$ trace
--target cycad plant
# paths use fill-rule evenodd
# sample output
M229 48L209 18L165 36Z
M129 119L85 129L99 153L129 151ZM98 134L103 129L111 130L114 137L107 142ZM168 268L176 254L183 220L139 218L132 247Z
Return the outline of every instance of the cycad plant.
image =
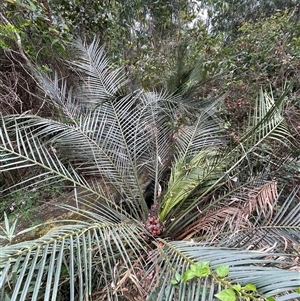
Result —
M120 69L113 70L98 41L94 40L90 45L76 44L77 56L69 65L78 78L75 89L67 89L67 82L34 71L45 99L53 107L53 119L29 115L1 116L0 164L2 174L22 169L31 170L22 181L13 185L10 190L24 189L33 184L40 187L62 183L72 191L73 203L52 204L70 213L70 220L51 221L50 226L40 235L43 224L24 231L35 230L35 238L18 240L18 232L13 239L3 240L0 255L0 300L235 300L299 300L299 270L300 224L299 187L295 187L288 193L278 172L285 163L294 160L293 147L287 127L281 113L284 95L275 101L272 95L262 92L258 99L245 134L238 143L232 144L222 129L222 124L217 116L220 101L207 102L194 100L190 91L195 82L188 78L180 90L159 92L127 91L125 78ZM286 151L286 155L276 153L272 148L282 146ZM271 177L279 175L276 180Z

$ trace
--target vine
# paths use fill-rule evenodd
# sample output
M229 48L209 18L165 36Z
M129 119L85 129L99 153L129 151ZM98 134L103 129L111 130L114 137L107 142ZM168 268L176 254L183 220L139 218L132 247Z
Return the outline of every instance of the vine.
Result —
M174 277L171 281L171 285L177 285L181 282L187 282L194 279L205 277L210 277L221 285L225 288L215 295L219 300L224 301L234 301L238 300L253 301L259 301L263 300L268 301L276 301L276 299L272 297L268 297L264 298L259 294L255 285L251 283L247 284L243 287L240 283L234 284L229 280L227 278L229 271L229 265L220 265L212 272L209 261L203 261L196 264L191 264L189 268L181 274L178 272L175 273Z

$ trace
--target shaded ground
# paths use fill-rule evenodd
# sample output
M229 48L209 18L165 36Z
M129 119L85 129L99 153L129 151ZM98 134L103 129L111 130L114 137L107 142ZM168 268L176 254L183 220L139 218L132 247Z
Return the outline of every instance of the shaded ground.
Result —
M74 192L72 191L70 192L50 201L42 203L38 206L27 211L26 213L26 217L22 215L18 218L16 228L14 234L17 236L13 239L12 243L17 243L38 238L42 236L48 232L53 228L64 224L64 221L69 220L83 220L84 217L75 212L61 207L63 206L69 206L74 208L78 205L80 209L84 209L87 207L81 204L77 204L74 198ZM84 198L83 197L88 194L78 189L77 193L80 194L80 198ZM31 230L23 234L18 235L18 233L24 230L31 228ZM0 245L4 245L7 241L0 240ZM0 226L4 228L4 222L0 222ZM0 234L3 235L3 232L0 228ZM11 220L11 225L13 222ZM98 200L94 200L95 202Z

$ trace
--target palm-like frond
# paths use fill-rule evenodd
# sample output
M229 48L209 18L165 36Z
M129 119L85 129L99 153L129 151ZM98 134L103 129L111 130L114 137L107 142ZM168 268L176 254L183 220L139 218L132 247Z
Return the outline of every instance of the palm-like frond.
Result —
M271 220L278 195L276 181L258 181L251 183L252 188L245 186L240 188L239 191L235 190L233 194L232 192L227 196L219 197L219 202L224 205L212 206L208 202L208 211L205 207L206 211L205 214L201 215L188 227L180 232L178 238L184 237L188 239L201 236L210 237L216 240L215 233L218 233L218 238L221 238L222 234L220 233L230 233L230 234L254 227L252 223L253 216L259 216L258 220L264 218L267 222ZM226 205L228 202L230 206Z
M71 300L87 300L92 293L93 277L98 278L98 285L105 283L104 287L106 292L107 300L118 300L118 294L113 291L124 271L132 269L132 263L136 260L141 260L141 252L145 253L147 244L142 238L143 228L123 218L116 212L112 214L112 209L106 208L106 211L111 213L105 215L105 211L97 219L90 217L89 222L68 221L68 224L57 228L36 240L3 247L1 251L0 258L1 273L0 282L1 300L26 300L30 299L36 300L42 297L46 300L56 300L60 290L67 289Z
M68 123L76 123L76 118L78 115L81 108L73 94L74 92L72 88L68 88L67 80L63 79L60 79L57 72L54 73L54 79L48 74L36 71L37 84L40 88L46 97L47 98L43 100L51 104L52 107L55 108L54 112L59 114L61 118L68 121Z
M70 221L50 232L45 236L26 243L5 246L1 255L1 287L2 297L14 300L38 299L45 293L45 300L50 299L55 300L57 292L63 289L64 282L70 283L71 300L75 299L75 294L80 300L91 295L92 272L98 265L100 270L99 285L107 291L105 295L112 299L117 300L118 289L112 290L110 286L115 282L113 272L120 263L122 269L133 270L133 261L141 248L145 254L147 242L140 236L146 231L134 219L143 220L147 214L148 208L144 198L145 185L151 180L155 180L155 192L170 155L170 147L169 143L174 131L171 126L166 126L175 117L178 104L166 94L148 93L135 93L122 96L116 95L120 85L109 87L119 75L114 74L107 78L106 60L101 59L103 51L91 54L93 68L86 63L78 65L88 73L86 84L88 91L82 88L75 96L67 91L65 83L61 86L57 77L52 81L47 78L39 78L42 89L64 117L63 120L51 120L35 116L9 116L1 117L1 171L8 172L18 168L39 167L42 173L28 177L15 186L31 185L39 176L46 181L50 178L57 182L67 180L74 188L74 198L80 206L75 209L65 205L68 210L75 210L78 215L79 207L92 212L94 217L89 223ZM133 218L129 223L125 222L121 217L118 221L114 220L121 212L125 213L123 205ZM94 90L97 80L102 86L98 95L90 91L90 84ZM97 107L90 107L89 93L97 98ZM96 177L94 182L85 180L85 175ZM79 187L83 190L82 196L75 193ZM17 281L14 277L14 271L20 272ZM88 102L81 99L82 94L88 96ZM74 283L78 283L79 291L75 292ZM95 208L99 202L107 205ZM93 72L98 73L90 81ZM44 282L53 284L45 287ZM104 65L96 68L93 64ZM93 47L86 53L95 51ZM118 197L112 197L116 192ZM11 263L6 263L9 257ZM9 286L13 288L10 294ZM21 253L16 251L23 248ZM141 261L144 257L136 259Z
M70 63L75 67L75 69L83 75L82 79L83 81L79 91L76 93L78 100L82 103L98 104L104 101L114 100L126 83L125 77L120 68L118 69L112 69L110 66L110 62L104 51L104 47L99 48L99 41L95 38L90 45L86 45L79 41L73 44L78 53L77 56L78 59Z
M173 209L177 212L183 210L182 206L188 208L193 201L191 197L192 193L196 190L199 195L200 193L199 186L204 193L206 187L211 187L211 183L222 177L222 163L219 162L219 148L224 145L225 140L223 132L216 120L210 117L218 104L216 102L207 108L199 112L196 120L192 120L188 125L183 124L179 128L175 136L176 141L174 153L175 159L171 172L168 188L161 201L161 208L160 217L161 221L166 221L176 214Z
M262 297L276 297L284 293L286 293L276 300L291 300L300 296L296 292L292 292L299 284L299 273L294 271L285 270L281 270L275 267L284 264L284 259L278 260L279 254L257 252L243 251L236 249L205 247L192 242L169 242L163 241L164 245L159 250L158 258L153 257L153 273L152 271L153 283L160 288L152 293L149 300L206 300L217 300L215 295L225 288L229 288L236 284L240 284L243 286L250 283L256 286ZM205 277L195 278L186 282L181 278L176 285L172 284L170 280L175 279L176 272L183 277L185 271L189 269L192 264L196 264L199 262L210 262L211 271L211 275ZM224 265L229 266L229 272L225 282L217 277L215 270L219 265ZM241 296L238 300L243 300Z
M273 94L261 91L259 96L257 99L255 109L253 114L250 119L251 129L244 136L241 141L245 150L254 145L262 143L267 138L280 143L284 142L290 144L291 135L286 122L283 116L282 111L283 104L285 97L286 91L284 91L280 97L275 101Z
M164 207L165 202L172 203L168 196L162 200L162 210L164 218L167 214L166 209L172 209L173 221L167 228L170 232L175 233L180 232L192 222L196 223L199 218L199 211L204 219L206 214L210 214L213 210L218 210L220 206L224 206L223 198L219 197L211 202L207 202L207 195L211 194L220 185L225 185L231 175L238 174L245 161L249 163L249 155L262 148L263 143L267 143L267 141L273 141L284 140L288 144L290 135L287 129L284 119L281 114L280 109L284 98L283 96L275 102L271 95L262 93L258 99L255 117L252 121L252 126L244 136L238 145L233 148L219 148L218 152L208 164L209 168L203 168L206 174L199 177L198 185L190 185L190 190L186 185L185 198L181 198L180 201L176 201L172 207ZM183 131L183 136L188 138L179 139L184 142L184 145L187 150L196 143L194 142L196 135L189 135L185 136ZM205 190L202 179L213 180L214 185L208 185ZM177 213L180 212L176 217L173 206L178 208ZM236 216L236 212L231 212L232 216ZM187 155L182 150L183 158ZM184 208L179 204L185 204ZM188 173L186 173L186 180L188 177ZM234 191L232 191L231 195L234 195ZM226 209L224 213L227 217Z
M189 204L188 199L195 189L198 188L196 192L200 193L215 183L222 175L222 171L221 167L217 168L216 167L212 168L216 155L216 151L212 148L207 148L197 152L199 153L187 161L183 158L178 160L174 165L172 169L167 192L165 194L161 204L160 219L163 221L167 220L167 215L175 214L172 209L176 207L177 211L182 209L182 206L188 207ZM201 186L201 190L197 187Z
M281 295L278 300L294 299L298 273L287 270L299 249L299 211L297 189L282 204L276 183L263 175L255 179L251 171L238 178L251 165L250 156L266 155L262 143L285 140L289 147L289 136L280 108L284 97L276 101L269 95L261 93L250 129L235 147L228 145L215 114L216 102L206 107L198 108L180 97L189 95L190 86L184 86L178 94L137 91L126 94L126 81L120 70L112 70L102 48L95 39L90 46L76 44L80 59L71 63L80 77L77 88L68 90L66 82L40 74L38 81L48 100L59 111L53 120L36 116L1 116L0 141L0 171L8 172L21 168L38 167L39 174L32 173L13 188L22 187L33 183L42 184L50 179L57 183L63 181L72 187L76 206L69 204L58 205L67 210L75 212L78 219L70 221L60 221L61 226L53 229L44 236L31 241L4 246L0 255L0 290L2 299L15 300L56 300L65 289L73 300L88 300L97 289L101 296L100 300L121 300L129 281L144 291L140 298L152 300L215 300L215 295L228 285L254 283L264 297ZM191 265L200 261L209 261L213 272L208 277L172 285L171 280L175 273L183 274ZM215 275L215 268L221 264L230 265L230 272L226 283ZM164 231L164 235L191 240L191 242L170 241L152 237ZM292 254L290 258L285 255L241 250L252 249L269 249ZM270 164L281 163L272 155ZM292 243L292 248L284 248L284 242ZM158 225L160 231L151 231ZM193 243L195 238L202 243Z
M52 102L60 106L62 110L70 120L70 124L61 127L56 123L47 125L48 120L45 121L44 128L38 133L44 135L51 132L51 143L77 161L81 173L88 175L100 175L116 189L123 198L132 199L137 199L144 212L147 212L143 194L145 183L141 183L141 177L153 181L154 199L164 172L169 168L172 157L172 140L174 140L174 123L180 124L179 118L183 118L190 109L177 98L166 93L144 92L137 91L123 96L118 89L126 83L119 70L113 71L109 68L108 61L104 54L103 49L98 50L98 41L94 40L90 46L76 45L80 55L78 62L72 64L81 72L81 85L76 91L73 102L69 100L65 83L60 87L57 76L50 82L43 74L40 78L44 92L48 95ZM213 123L208 121L207 112L198 119L198 137L200 130L203 132L198 144L193 147L193 150L202 143L202 147L213 144L216 127L209 127ZM136 202L131 207L137 207Z
M280 193L274 201L268 205L269 210L266 211L270 214L265 215L266 210L262 207L256 215L252 213L248 227L240 228L239 231L231 231L229 235L228 227L224 227L220 232L217 241L217 245L236 247L241 247L245 249L271 249L277 252L283 252L293 254L299 253L300 239L300 209L298 192L299 194L300 186L294 188L294 189L286 199L281 204L281 195Z
M88 186L87 183L74 169L65 167L65 166L58 157L55 150L51 148L51 145L45 145L41 139L36 134L34 128L24 124L24 119L28 121L28 117L19 117L9 116L7 117L1 117L1 126L0 135L1 143L0 150L1 158L0 156L1 170L3 172L10 171L19 168L27 168L35 166L39 166L43 171L40 177L49 177L58 181L69 180L79 186ZM32 178L26 179L25 182L29 182L35 178L35 176ZM36 117L33 117L30 121Z
M87 185L86 181L78 174L98 176L102 178L118 192L121 198L125 198L133 211L141 204L145 216L147 209L143 195L146 183L140 180L144 177L148 180L158 180L166 166L161 162L167 161L170 151L169 141L173 131L169 126L162 131L157 130L169 119L169 113L160 109L159 103L164 96L147 93L141 98L130 96L123 98L115 104L106 102L101 104L94 110L90 110L73 119L71 124L51 120L35 116L22 116L17 118L7 116L2 118L1 144L2 158L2 170L7 171L17 168L39 165L45 172L42 176L63 180L68 180L82 187ZM63 164L67 158L72 165L70 172ZM104 194L100 197L107 198ZM28 183L33 179L27 179Z

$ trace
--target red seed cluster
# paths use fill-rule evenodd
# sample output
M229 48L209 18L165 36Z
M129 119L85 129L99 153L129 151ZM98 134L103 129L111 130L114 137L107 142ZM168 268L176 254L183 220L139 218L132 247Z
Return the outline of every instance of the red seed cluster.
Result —
M157 236L161 234L163 230L163 228L161 224L160 223L158 218L152 215L149 215L148 218L145 223L145 228L151 233L155 236Z

